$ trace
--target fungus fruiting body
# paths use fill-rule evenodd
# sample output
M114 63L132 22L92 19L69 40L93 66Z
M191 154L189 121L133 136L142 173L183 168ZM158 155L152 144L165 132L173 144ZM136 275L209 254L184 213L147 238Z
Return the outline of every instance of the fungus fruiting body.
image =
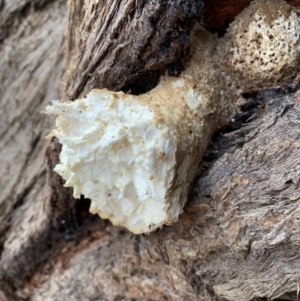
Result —
M57 137L62 145L59 163L54 170L66 180L65 186L74 188L74 198L83 195L91 200L90 211L111 220L113 224L124 226L134 233L138 234L152 231L165 224L170 224L176 221L186 201L190 186L211 137L215 130L226 124L230 115L235 112L238 95L236 91L238 86L245 92L250 89L266 86L294 76L298 68L291 72L290 65L296 63L299 56L298 41L298 19L292 11L287 12L279 9L278 2L265 1L279 15L266 22L262 10L252 14L253 7L248 8L233 24L224 38L219 39L199 28L194 30L192 37L191 58L187 63L186 69L179 78L163 76L157 87L147 93L137 96L125 94L121 92L112 92L105 89L91 91L86 97L70 102L63 103L56 101L46 108L47 113L57 115L56 126L51 135ZM267 38L263 35L252 52L246 46L264 33L275 36L274 24L283 18L289 25L279 25L289 42L290 51L287 55L286 47L275 37L263 43ZM286 58L281 67L276 62L277 57ZM264 5L262 0L251 5ZM252 64L252 56L260 58ZM272 43L276 43L278 47L274 47L270 50ZM270 66L265 62L269 59ZM263 27L263 33L258 29ZM240 57L245 55L244 60Z
M269 1L264 1L253 1L251 5L242 12L230 26L225 36L220 41L218 48L216 57L220 68L230 75L232 81L233 81L245 91L256 90L285 81L296 75L299 70L300 36L299 27L300 21L299 14L293 10L291 6L284 1L279 0Z
M69 102L62 103L55 101L45 110L49 113L57 115L56 128L51 134L57 137L62 145L60 163L54 168L66 181L65 186L74 188L74 197L82 195L91 200L90 212L99 214L103 218L108 218L116 225L124 226L134 233L149 232L165 224L169 224L177 220L186 200L190 185L211 136L215 124L223 122L220 113L217 121L212 117L218 108L218 104L211 101L217 93L212 82L216 80L215 69L208 67L214 65L210 59L212 39L208 33L198 33L194 38L204 43L195 43L191 51L193 56L181 78L163 77L157 87L145 94L137 96L105 90L93 90L84 98Z

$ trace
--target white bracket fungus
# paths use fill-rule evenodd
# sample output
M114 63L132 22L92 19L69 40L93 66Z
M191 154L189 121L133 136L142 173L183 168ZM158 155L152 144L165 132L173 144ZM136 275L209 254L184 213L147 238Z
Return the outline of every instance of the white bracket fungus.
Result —
M55 101L46 108L47 113L57 115L56 126L51 135L57 137L62 145L59 163L54 170L66 180L65 186L74 188L74 197L79 198L81 194L91 200L90 212L99 214L103 218L108 218L116 225L122 225L135 234L153 231L164 224L170 224L177 220L187 199L188 191L212 134L220 126L225 124L229 115L233 112L236 99L225 87L226 73L234 80L233 86L241 85L241 81L253 80L253 85L277 81L276 57L288 57L286 47L291 47L289 59L285 60L280 72L293 63L298 57L298 20L293 12L283 14L277 9L278 1L257 1L274 7L278 14L277 20L268 24L260 13L252 14L243 13L242 20L237 18L228 33L223 39L218 39L206 32L194 30L192 42L191 57L181 78L163 77L158 86L149 92L139 96L128 95L121 92L111 92L105 89L92 91L84 98L71 102L62 103ZM253 56L263 57L264 64L260 65L260 59L250 68L252 51L247 48L253 37L261 36L260 50L254 45ZM264 37L265 33L272 35L278 47L271 47L272 41ZM245 47L237 40L240 33L245 38ZM288 39L286 46L280 44L277 34L284 39ZM269 56L273 68L266 67L265 61ZM234 79L234 72L239 71L245 76ZM248 32L240 25L242 21L248 26ZM225 66L221 73L215 63ZM239 56L239 52L244 56L244 64ZM283 17L290 25L283 25ZM264 72L268 72L268 76L261 76ZM222 45L221 51L216 44ZM276 34L279 27L282 32ZM227 56L233 58L229 62ZM272 70L276 70L273 76Z

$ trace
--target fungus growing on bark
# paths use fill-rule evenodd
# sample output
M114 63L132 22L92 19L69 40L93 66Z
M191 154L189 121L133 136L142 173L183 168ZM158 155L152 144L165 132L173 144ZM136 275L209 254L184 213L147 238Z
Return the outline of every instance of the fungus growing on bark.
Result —
M192 38L191 57L179 79L167 76L162 78L158 86L146 94L136 96L105 90L93 90L84 98L70 102L62 103L55 101L46 109L47 113L57 115L56 126L51 135L57 137L62 145L59 163L54 170L66 180L65 186L72 187L77 198L82 194L92 200L90 211L110 220L116 225L124 226L135 234L153 231L165 224L170 224L177 220L187 199L189 188L212 135L220 127L226 124L229 116L235 112L237 96L235 87L242 86L245 92L250 88L272 84L291 78L295 75L297 68L291 74L289 66L299 58L298 39L298 18L290 9L283 10L278 1L255 1L235 22L224 38L219 39L202 30L194 30ZM278 45L274 47L270 56L270 48L273 42L269 36L268 44L262 36L262 43L255 44L253 54L269 62L274 67L270 68L259 62L252 65L248 45L260 32L261 27L269 34L276 35L276 30L282 29L287 44L292 50L288 53L285 46L281 45L277 37L272 38ZM254 6L265 5L277 14L267 22L262 10L252 14ZM276 64L276 57L285 58L283 66ZM232 81L233 90L226 85L229 77ZM242 34L243 47L237 41ZM278 77L278 67L282 77ZM220 65L224 69L220 73Z
M61 163L54 168L66 181L65 186L73 187L76 199L82 194L91 200L90 212L99 214L103 218L108 218L116 225L124 226L134 233L149 232L165 224L170 224L177 220L186 201L190 185L208 143L215 128L225 122L220 111L222 101L218 103L212 100L222 98L214 84L217 78L211 57L213 38L207 33L200 32L195 35L195 41L190 62L180 78L164 76L157 87L145 94L136 96L104 90L93 90L84 98L70 102L62 103L55 101L45 110L49 113L57 115L56 128L51 134L57 137L62 145L60 157Z

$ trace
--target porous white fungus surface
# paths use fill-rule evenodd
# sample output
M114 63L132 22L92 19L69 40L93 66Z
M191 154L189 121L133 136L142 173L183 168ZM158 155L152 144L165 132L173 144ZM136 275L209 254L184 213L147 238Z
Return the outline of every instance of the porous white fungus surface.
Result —
M299 64L300 43L300 26L299 28L300 18L294 11L288 12L280 11L280 7L276 4L277 15L271 21L263 12L259 10L261 1L253 5L258 5L258 11L250 14L252 7L248 7L249 14L243 13L232 23L224 40L224 43L219 46L219 57L221 60L220 65L226 64L227 68L226 70L233 74L238 85L246 87L249 89L256 89L277 83L291 77L289 70L293 73L295 73ZM274 6L271 2L265 5Z
M130 96L122 93L110 93L98 90L93 90L84 98L73 102L63 103L56 101L46 108L47 113L57 114L56 128L51 134L57 137L62 145L62 150L60 156L60 163L53 169L66 180L65 186L74 188L74 197L78 198L82 195L91 200L90 212L99 214L103 218L108 218L115 224L124 226L134 233L148 232L162 225L167 217L167 211L169 204L166 200L168 191L174 176L174 172L176 145L176 138L169 128L156 122L154 114L147 106L143 106ZM175 201L172 206L177 206ZM177 210L177 216L181 208Z

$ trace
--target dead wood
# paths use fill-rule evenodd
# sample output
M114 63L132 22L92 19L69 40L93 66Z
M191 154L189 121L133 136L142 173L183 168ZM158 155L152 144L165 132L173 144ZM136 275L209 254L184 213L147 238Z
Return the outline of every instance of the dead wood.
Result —
M113 1L110 6L96 4L88 9L79 1L72 2L68 23L66 58L67 71L63 77L63 43L65 26L67 22L66 5L64 1L0 1L1 16L0 73L1 120L0 149L1 153L0 184L0 300L250 300L261 298L298 299L300 257L299 253L300 145L300 99L298 82L266 89L255 94L244 95L247 101L240 114L233 116L228 128L216 134L193 186L188 204L178 222L149 235L135 236L121 228L116 227L88 213L89 201L72 199L72 191L64 188L61 180L52 170L57 161L60 146L55 139L48 145L44 138L51 124L50 119L39 113L53 99L61 98L60 87L64 84L64 94L71 98L83 95L92 87L108 87L112 89L136 89L137 93L154 85L161 70L166 69L177 74L188 51L192 17L199 17L202 10L202 3L196 1L185 7L180 1L159 2ZM144 40L137 39L136 33L144 36ZM139 82L135 82L142 74L146 75ZM151 85L144 87L150 76ZM90 28L83 21L91 20ZM101 14L107 18L98 19Z
M106 88L113 90L130 89L129 85L138 78L142 77L139 84L135 84L136 93L145 92L156 85L161 69L169 68L170 73L178 73L189 48L189 33L193 24L192 18L200 15L203 5L203 1L181 1L177 0L159 1L144 0L140 1L121 1L89 2L77 0L70 3L67 43L66 81L65 92L67 99L75 99L85 94L93 88Z

